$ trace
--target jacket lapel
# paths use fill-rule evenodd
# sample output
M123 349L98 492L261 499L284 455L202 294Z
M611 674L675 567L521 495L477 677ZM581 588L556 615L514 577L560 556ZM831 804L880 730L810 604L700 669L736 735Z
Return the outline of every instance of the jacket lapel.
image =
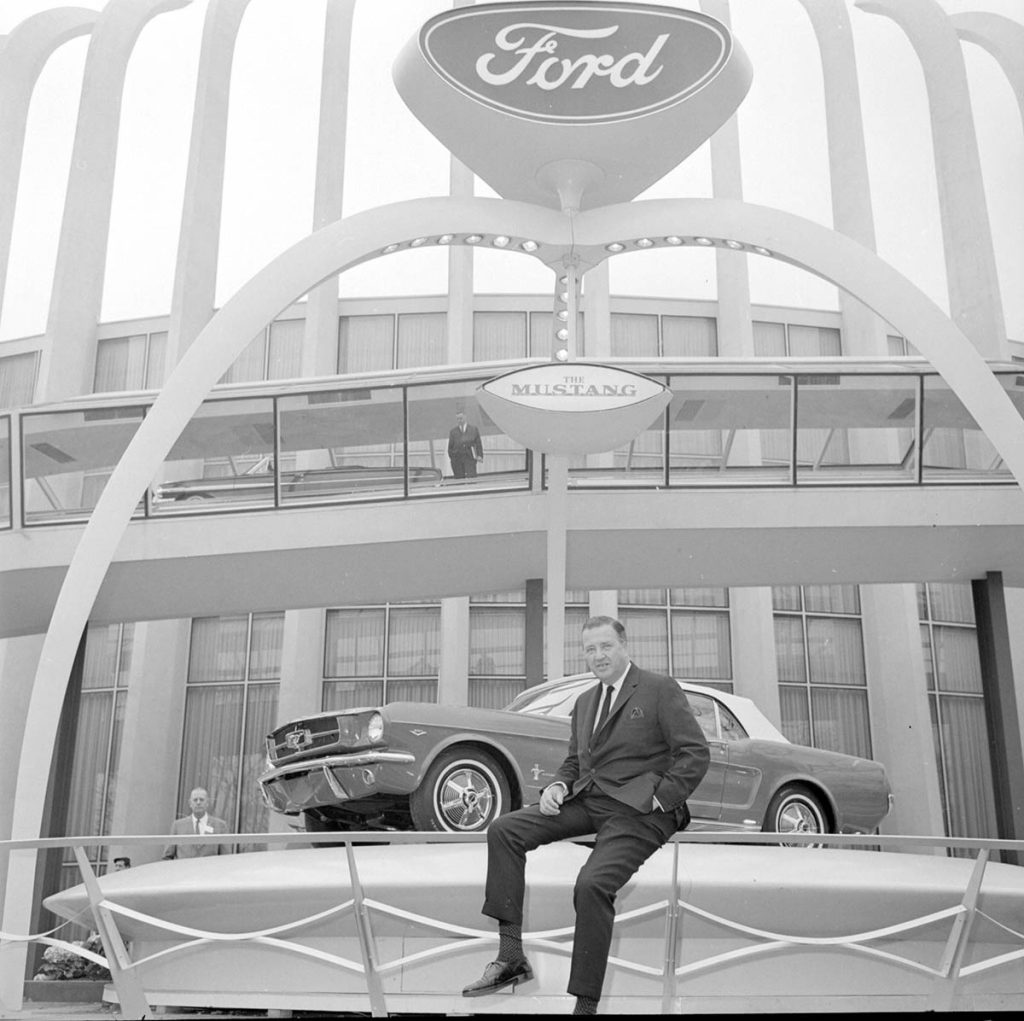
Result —
M621 687L610 708L608 717L599 731L595 733L591 730L593 745L607 738L611 731L614 721L625 704L632 696L638 682L638 669L632 662ZM592 729L603 692L599 691L593 710L589 715Z

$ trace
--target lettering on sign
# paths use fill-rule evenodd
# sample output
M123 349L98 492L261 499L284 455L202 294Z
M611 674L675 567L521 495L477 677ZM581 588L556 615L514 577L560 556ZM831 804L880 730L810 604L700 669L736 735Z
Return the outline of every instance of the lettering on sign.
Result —
M562 3L505 3L462 8L434 17L422 28L420 50L433 70L462 93L490 107L531 120L562 124L611 122L630 119L677 105L716 77L732 54L732 39L720 23L693 12L647 4L566 2Z
M631 384L620 385L610 384L594 385L579 381L567 376L565 382L548 384L540 383L511 384L511 396L560 396L583 397L636 397L637 387Z
M583 89L594 76L604 76L614 88L647 85L661 73L663 65L654 66L654 62L669 37L668 33L660 34L646 53L631 52L617 58L614 54L585 53L577 57L541 56L556 53L559 47L559 38L594 39L606 38L619 32L619 25L590 30L525 23L508 26L498 32L494 42L500 50L513 54L515 61L509 69L497 73L491 68L498 65L498 54L486 53L476 62L476 71L482 81L495 86L509 85L527 73L535 57L541 57L532 74L524 80L526 85L550 91L565 85L574 89ZM532 44L527 42L531 34L537 37Z

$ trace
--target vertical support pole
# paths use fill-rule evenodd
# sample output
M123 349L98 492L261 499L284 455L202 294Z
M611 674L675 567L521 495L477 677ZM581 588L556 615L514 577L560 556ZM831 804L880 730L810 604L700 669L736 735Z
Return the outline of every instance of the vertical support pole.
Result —
M1019 727L1002 572L988 572L985 578L972 581L972 593L974 602L985 709L996 810L998 837L1007 840L1024 840L1024 755ZM1020 852L1006 850L1001 853L1004 862L1017 865L1024 864Z
M139 978L135 971L126 947L117 927L113 913L103 905L103 895L83 847L75 845L74 853L83 878L97 931L101 939L119 1002L121 1017L143 1019L149 1015L150 1008Z
M566 547L567 537L567 498L568 458L560 455L547 456L548 474L547 579L548 599L547 654L547 671L549 679L561 677L564 673L565 631Z
M928 1011L950 1011L952 1005L961 964L968 945L975 914L977 902L989 855L988 849L980 849L969 881L961 903L964 910L954 920L939 969L942 975L936 982L928 1002Z
M388 1013L377 963L376 949L369 917L364 901L362 888L358 876L352 842L346 839L345 844L354 904L354 915L367 984L367 990L371 1008L371 1015L375 1017L387 1017Z
M525 660L526 682L528 687L543 682L545 661L544 636L543 579L527 579L525 601Z

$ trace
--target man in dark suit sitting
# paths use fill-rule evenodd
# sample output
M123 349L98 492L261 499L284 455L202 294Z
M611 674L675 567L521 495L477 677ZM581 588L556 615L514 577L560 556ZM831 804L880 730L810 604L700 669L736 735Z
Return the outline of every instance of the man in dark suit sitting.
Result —
M706 773L709 762L708 744L678 684L672 678L643 671L630 662L623 624L611 617L593 617L583 626L582 643L587 666L601 682L580 696L572 712L569 750L552 783L543 789L539 803L497 818L488 829L488 865L483 913L499 922L499 954L480 979L463 989L464 996L481 996L534 977L524 953L521 940L527 852L545 843L596 832L596 843L577 878L574 893L576 921L568 992L577 998L575 1014L595 1013L601 994L612 935L616 894L646 859L690 821L686 801Z

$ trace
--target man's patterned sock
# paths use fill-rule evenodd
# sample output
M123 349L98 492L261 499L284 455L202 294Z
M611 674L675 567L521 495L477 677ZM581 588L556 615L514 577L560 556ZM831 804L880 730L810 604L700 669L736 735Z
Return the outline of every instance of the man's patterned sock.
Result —
M524 957L522 942L522 927L518 924L506 922L499 922L499 959L504 962L512 962L520 960Z

